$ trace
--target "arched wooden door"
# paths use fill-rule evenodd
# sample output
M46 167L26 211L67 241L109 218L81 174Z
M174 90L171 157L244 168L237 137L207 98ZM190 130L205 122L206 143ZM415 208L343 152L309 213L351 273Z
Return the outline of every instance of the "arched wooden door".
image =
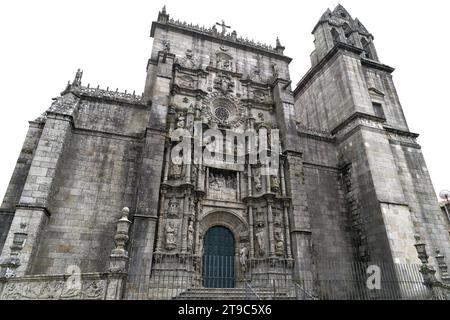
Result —
M234 237L231 231L224 227L211 227L206 233L203 242L204 251L203 260L203 286L206 288L234 288L235 284L235 242Z

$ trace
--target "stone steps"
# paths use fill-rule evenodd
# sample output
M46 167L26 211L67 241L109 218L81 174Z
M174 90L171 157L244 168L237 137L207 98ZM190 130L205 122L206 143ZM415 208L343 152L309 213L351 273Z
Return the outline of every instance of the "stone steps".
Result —
M176 300L258 300L253 293L247 292L245 288L199 288L192 288L183 292L173 299ZM260 300L290 300L295 299L295 297L289 296L287 292L278 292L275 294L273 293L273 289L267 288L257 288L253 290L258 296Z

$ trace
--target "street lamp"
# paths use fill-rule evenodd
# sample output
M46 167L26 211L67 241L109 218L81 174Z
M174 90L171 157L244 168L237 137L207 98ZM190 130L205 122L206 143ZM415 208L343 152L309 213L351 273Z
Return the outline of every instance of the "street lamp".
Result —
M447 217L450 223L450 215L448 210L447 205L450 204L449 200L450 196L450 191L446 190L442 190L439 195L441 199L445 200L446 202L444 205L445 211L447 215Z

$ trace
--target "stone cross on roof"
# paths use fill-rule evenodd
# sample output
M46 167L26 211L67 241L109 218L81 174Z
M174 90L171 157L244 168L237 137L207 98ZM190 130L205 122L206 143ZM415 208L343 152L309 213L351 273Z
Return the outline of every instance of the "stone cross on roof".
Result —
M217 23L215 24L222 27L222 31L221 34L224 35L226 34L227 28L231 28L231 27L226 25L223 19L222 22L223 23Z

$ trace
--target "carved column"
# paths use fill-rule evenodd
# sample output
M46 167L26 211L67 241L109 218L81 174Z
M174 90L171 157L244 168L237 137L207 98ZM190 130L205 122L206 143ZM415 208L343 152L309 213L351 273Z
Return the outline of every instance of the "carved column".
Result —
M181 250L182 254L187 252L187 236L188 228L189 208L190 204L189 197L190 193L188 188L185 192L185 195L183 203L183 214L181 232L181 237L182 243Z
M240 201L241 200L240 183L241 183L240 176L241 176L239 171L238 173L237 171L236 178L236 185L237 201Z
M250 258L253 259L254 257L254 227L253 212L253 208L251 204L251 202L248 207L248 211L249 227L250 248Z
M269 170L266 171L267 175L265 176L266 178L266 193L271 193L271 176L269 174Z
M161 193L160 200L159 220L158 229L158 235L157 239L156 252L161 252L162 246L162 240L164 237L164 228L166 219L165 214L165 200L166 192L164 189Z
M205 182L205 191L207 195L209 192L209 167L206 167Z
M201 215L203 211L202 206L201 199L199 199L197 203L197 212L195 218L195 229L194 254L196 255L200 255L200 221Z
M280 170L281 186L282 196L285 197L286 197L286 184L284 170L284 162L282 159L280 162Z
M250 162L249 164L248 162L247 167L248 182L247 185L248 189L247 191L248 195L246 196L251 197L252 195L252 168Z
M204 174L204 169L203 165L199 164L198 163L197 180L197 189L201 191L205 191Z
M170 165L171 161L170 160L171 149L169 140L168 142L167 140L165 144L166 146L166 148L164 158L164 170L163 179L163 183L167 183L168 181L168 177Z
M283 207L284 211L284 218L283 216L284 224L286 246L287 256L288 259L292 259L291 241L290 237L290 233L289 214L289 203L287 202L285 202Z
M272 199L267 199L267 203L268 223L268 230L269 234L268 238L269 242L269 257L273 257L274 255L275 250L274 241L274 232L272 204Z

